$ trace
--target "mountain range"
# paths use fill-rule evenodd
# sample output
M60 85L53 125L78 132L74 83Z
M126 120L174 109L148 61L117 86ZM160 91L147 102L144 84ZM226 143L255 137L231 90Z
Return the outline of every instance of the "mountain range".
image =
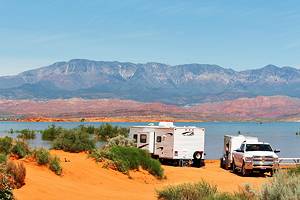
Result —
M76 59L66 62L58 62L48 66L28 71L12 76L4 76L0 77L0 99L25 99L40 100L63 99L77 98L90 99L109 99L132 100L142 102L157 102L183 106L211 102L219 102L227 100L232 100L240 98L254 98L258 96L270 96L279 95L293 97L300 97L300 70L292 67L279 67L272 65L268 65L258 69L239 71L223 68L217 65L201 64L187 64L171 66L166 64L156 63L137 64L126 62L114 62L96 61L81 59Z

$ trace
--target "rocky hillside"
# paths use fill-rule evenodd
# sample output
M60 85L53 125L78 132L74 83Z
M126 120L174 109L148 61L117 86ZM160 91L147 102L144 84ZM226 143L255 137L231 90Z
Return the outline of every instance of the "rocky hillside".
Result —
M177 65L173 66L157 63L136 64L132 63L112 62L96 61L77 59L66 62L59 62L46 67L24 72L15 76L0 77L0 98L5 99L56 99L60 98L64 99L69 98L100 99L106 98L115 99L128 99L143 102L160 102L169 104L184 105L207 102L214 102L234 99L244 97L248 97L281 95L293 97L300 97L300 70L289 67L278 67L269 65L259 69L243 71L235 71L231 69L226 69L216 65L196 64Z
M229 101L210 103L206 103L185 107L173 105L168 105L160 103L143 103L130 100L105 99L97 100L72 99L66 100L35 101L33 100L0 100L0 117L6 116L23 118L36 118L36 117L69 119L72 118L119 118L126 121L131 119L140 120L146 119L148 120L163 120L167 119L174 120L198 120L209 121L218 120L222 121L271 120L287 120L291 119L295 120L300 119L300 99L280 96L266 97L261 96L254 98L243 98Z

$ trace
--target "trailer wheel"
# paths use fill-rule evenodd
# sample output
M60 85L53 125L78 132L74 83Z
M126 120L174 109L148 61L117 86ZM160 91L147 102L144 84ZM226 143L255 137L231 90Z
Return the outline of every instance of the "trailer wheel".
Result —
M193 154L193 160L194 166L199 168L200 166L201 168L201 161L203 152L197 151Z
M194 159L197 160L201 160L202 158L202 156L203 152L197 151L196 151L193 156Z

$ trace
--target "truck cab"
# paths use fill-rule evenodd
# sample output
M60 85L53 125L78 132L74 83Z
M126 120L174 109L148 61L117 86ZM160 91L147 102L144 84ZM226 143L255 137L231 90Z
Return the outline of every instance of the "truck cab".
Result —
M239 169L244 177L252 172L257 171L261 173L270 172L272 177L274 171L278 169L279 165L278 156L275 154L279 152L280 151L274 151L269 143L257 142L243 142L239 148L233 151L232 156L232 169L235 173Z

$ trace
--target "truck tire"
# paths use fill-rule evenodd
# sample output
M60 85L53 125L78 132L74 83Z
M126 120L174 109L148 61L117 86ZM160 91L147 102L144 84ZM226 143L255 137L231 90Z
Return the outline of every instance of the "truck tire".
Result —
M220 167L224 169L225 168L223 158L220 158Z
M241 172L243 177L245 177L249 175L249 171L245 169L245 166L244 161L242 167Z
M234 159L232 161L232 172L235 173L236 171L236 167Z

